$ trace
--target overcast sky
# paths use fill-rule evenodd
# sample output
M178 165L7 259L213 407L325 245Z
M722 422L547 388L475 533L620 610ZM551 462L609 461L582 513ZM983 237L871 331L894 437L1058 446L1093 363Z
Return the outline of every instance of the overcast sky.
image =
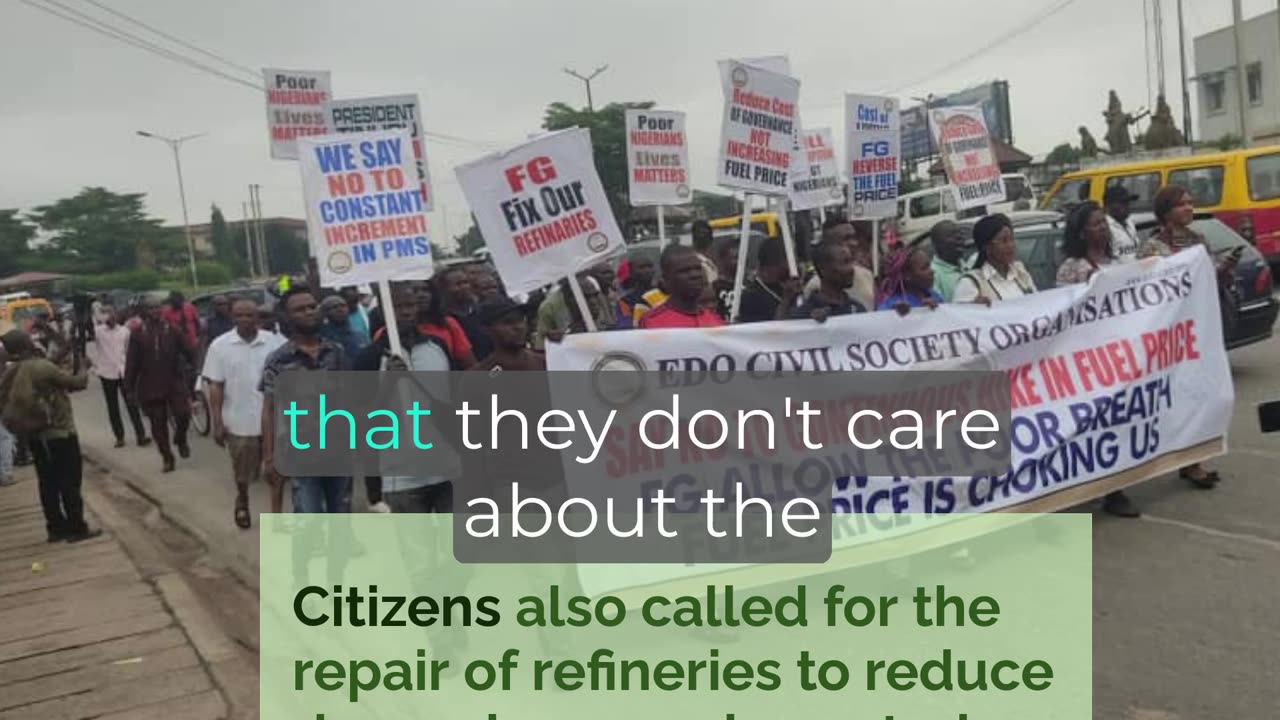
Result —
M654 100L661 107L687 111L694 186L711 188L722 103L715 60L786 53L801 84L801 115L806 127L833 126L839 144L843 92L891 92L910 105L910 95L944 94L998 78L1009 81L1015 145L1035 155L1076 137L1075 127L1086 123L1101 142L1107 90L1115 88L1129 110L1148 104L1142 0L1077 0L1042 23L966 63L956 61L1059 3L1048 0L895 0L892 4L862 0L473 0L465 3L353 0L98 0L103 4L249 68L329 69L337 98L417 92L427 130L467 139L467 143L428 142L429 163L438 188L435 228L459 235L470 222L452 167L502 145L520 141L539 127L544 107L554 100L586 105L582 85L560 72L567 64L585 72L607 62L610 69L594 83L595 102ZM185 146L182 154L191 221L207 222L211 203L220 204L229 219L239 219L249 183L261 184L264 215L303 216L297 165L269 159L262 93L166 60L11 0L0 0L0 208L29 208L92 186L148 194L149 212L174 223L182 220L171 155L165 145L135 136L139 129L172 136L208 132ZM1187 0L1189 39L1230 22L1230 0ZM1174 112L1180 119L1175 6L1166 0L1167 75ZM55 0L136 32L146 32L81 0ZM1246 17L1275 8L1273 0L1244 0Z

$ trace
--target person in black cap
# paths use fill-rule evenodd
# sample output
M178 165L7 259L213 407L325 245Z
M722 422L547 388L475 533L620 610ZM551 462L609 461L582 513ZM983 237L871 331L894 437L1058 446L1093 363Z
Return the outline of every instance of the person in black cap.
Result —
M1112 185L1105 190L1103 200L1111 236L1111 246L1117 262L1128 262L1136 259L1140 241L1139 235L1130 215L1132 202L1140 198L1121 185Z
M492 342L492 353L472 369L479 371L546 371L545 356L528 348L529 327L525 308L508 297L498 296L487 299L477 309L478 320Z

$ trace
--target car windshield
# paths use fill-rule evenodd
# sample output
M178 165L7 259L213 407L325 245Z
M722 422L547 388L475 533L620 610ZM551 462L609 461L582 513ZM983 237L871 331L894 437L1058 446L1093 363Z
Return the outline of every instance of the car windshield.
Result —
M50 312L47 307L43 305L27 305L29 306L18 307L13 310L13 319L15 322L33 319L42 315L46 315Z

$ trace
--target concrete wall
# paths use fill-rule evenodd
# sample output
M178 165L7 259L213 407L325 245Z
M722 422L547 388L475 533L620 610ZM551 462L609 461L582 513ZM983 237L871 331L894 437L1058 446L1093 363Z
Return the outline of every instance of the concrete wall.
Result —
M1194 74L1197 80L1192 90L1198 106L1196 140L1212 141L1228 133L1239 134L1235 48L1232 27L1228 27L1194 38ZM1280 24L1276 11L1244 21L1242 46L1245 66L1259 61L1262 71L1262 97L1259 103L1249 103L1246 93L1246 118L1251 145L1280 144ZM1221 109L1211 111L1207 86L1216 76L1221 78L1223 88Z

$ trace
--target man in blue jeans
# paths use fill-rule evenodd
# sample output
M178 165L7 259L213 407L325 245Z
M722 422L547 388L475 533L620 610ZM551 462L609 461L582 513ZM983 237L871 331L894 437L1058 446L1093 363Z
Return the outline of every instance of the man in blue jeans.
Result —
M263 395L262 430L264 475L272 482L279 482L273 463L275 438L275 393L278 376L285 371L339 371L352 369L349 361L341 345L320 336L321 322L318 301L307 288L295 287L286 292L281 300L292 331L289 341L269 355L265 361L260 388ZM294 513L349 513L351 509L352 478L348 477L292 477L291 485Z

